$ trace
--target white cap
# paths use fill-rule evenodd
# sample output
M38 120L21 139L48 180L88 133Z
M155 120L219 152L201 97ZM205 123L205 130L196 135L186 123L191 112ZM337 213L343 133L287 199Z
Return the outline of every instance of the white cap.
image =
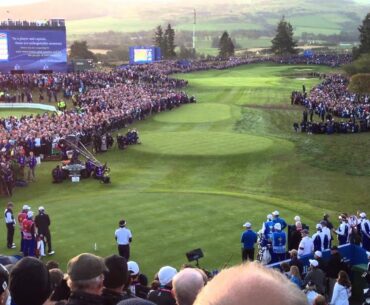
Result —
M322 225L321 224L317 224L316 227L316 229L322 229Z
M294 219L295 222L299 221L300 223L301 219L300 216L295 216Z
M170 266L165 266L160 269L158 273L158 277L159 281L162 286L169 284L172 280L175 275L177 274L177 270L174 268Z
M25 210L30 210L30 205L29 207L26 203L25 205L23 205L22 209Z
M274 229L279 230L281 230L281 224L279 223L275 223L274 228Z
M316 251L315 250L314 255L321 258L322 256L322 252L320 251Z
M367 218L366 213L362 212L362 214L361 212L359 216L362 218L366 218L366 216Z
M368 251L366 251L367 257L370 258L370 252Z
M243 224L243 227L247 228L251 228L251 223L249 222L247 222Z
M40 211L44 211L45 210L43 206L41 206L37 209Z
M130 275L135 275L139 274L140 269L139 268L138 264L136 262L132 261L128 261L127 263L128 271L132 274Z
M268 214L267 217L268 220L272 220L273 217L272 214Z
M317 260L313 259L310 259L309 261L310 265L314 267L318 267L319 264Z
M32 211L28 211L27 213L27 217L30 218L34 217L33 216L33 212Z
M275 210L277 211L272 212L273 217L274 216L278 216L279 215L279 211Z

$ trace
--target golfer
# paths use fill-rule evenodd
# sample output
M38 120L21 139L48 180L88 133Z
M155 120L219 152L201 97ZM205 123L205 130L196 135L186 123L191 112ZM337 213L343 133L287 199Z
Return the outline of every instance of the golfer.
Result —
M130 244L132 241L132 236L131 231L127 228L126 227L126 221L124 220L120 220L119 223L119 227L115 232L115 237L118 247L118 251L120 256L124 257L128 261L129 261L130 253Z

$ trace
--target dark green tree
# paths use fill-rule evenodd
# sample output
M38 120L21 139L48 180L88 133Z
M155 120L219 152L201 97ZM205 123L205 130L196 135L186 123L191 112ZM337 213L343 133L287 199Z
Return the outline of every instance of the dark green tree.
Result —
M171 26L169 23L165 31L164 36L165 37L164 42L166 45L166 50L165 55L166 53L166 58L172 58L176 57L176 54L175 49L176 48L175 41L175 32L173 28Z
M235 51L235 47L233 42L227 31L225 31L222 35L219 41L219 57L223 58L227 58L234 55Z
M350 83L348 88L349 90L350 91L359 94L369 94L370 92L370 74L362 73L358 74L357 74L351 77Z
M362 23L362 24L358 29L360 33L359 40L360 38L360 46L353 49L353 54L354 58L358 58L361 54L370 53L370 13L368 13Z
M186 46L182 45L180 45L180 48L178 56L181 59L191 59L196 58L196 54L192 48L187 48Z
M271 51L277 55L286 55L295 54L298 52L296 48L297 46L297 42L293 39L294 34L293 32L293 28L291 24L285 20L285 17L282 17L278 24L275 37L272 41L272 44Z
M69 58L72 59L93 59L95 62L97 58L94 53L88 49L88 46L86 41L74 41L71 46L70 49Z
M368 54L362 54L359 58L347 65L343 66L343 68L348 75L351 76L361 73L370 73L370 53L366 53Z
M161 48L163 58L164 57L165 57L166 50L166 46L164 36L163 30L161 25L158 25L155 30L155 32L154 39L153 39L156 46Z

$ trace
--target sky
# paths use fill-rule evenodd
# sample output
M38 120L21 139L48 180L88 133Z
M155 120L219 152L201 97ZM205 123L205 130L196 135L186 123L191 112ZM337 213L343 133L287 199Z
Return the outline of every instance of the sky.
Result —
M23 5L37 2L41 2L44 0L0 0L0 6L6 6Z

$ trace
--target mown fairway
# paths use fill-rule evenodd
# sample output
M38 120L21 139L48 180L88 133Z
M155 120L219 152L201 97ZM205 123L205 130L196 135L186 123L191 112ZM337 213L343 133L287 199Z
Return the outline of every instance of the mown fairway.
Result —
M185 252L198 247L204 249L205 257L200 264L210 269L219 268L229 261L233 264L240 262L240 239L241 225L248 219L258 231L267 213L278 209L289 224L297 214L312 227L325 211L332 214L334 222L337 214L343 211L354 213L358 208L369 212L370 186L369 134L321 136L309 136L305 134L295 134L292 129L293 122L301 119L302 107L290 106L289 93L305 84L308 89L319 79L303 79L307 73L314 71L329 72L329 68L310 66L251 65L224 71L210 71L177 76L190 80L189 93L196 95L198 102L156 116L134 125L140 132L142 143L122 151L115 149L97 158L110 164L112 184L102 185L92 179L76 184L66 182L60 185L52 185L50 172L55 163L43 163L37 171L37 181L25 189L16 189L14 199L17 211L27 202L35 211L39 205L44 205L51 216L53 241L56 252L55 259L61 262L64 269L69 258L79 253L94 251L93 246L97 244L97 254L104 256L117 252L113 235L119 219L125 218L133 232L132 259L139 263L142 270L151 278L161 265L167 264L178 267L186 261ZM11 253L5 249L5 224L0 244L4 253ZM19 232L15 238L18 245Z

